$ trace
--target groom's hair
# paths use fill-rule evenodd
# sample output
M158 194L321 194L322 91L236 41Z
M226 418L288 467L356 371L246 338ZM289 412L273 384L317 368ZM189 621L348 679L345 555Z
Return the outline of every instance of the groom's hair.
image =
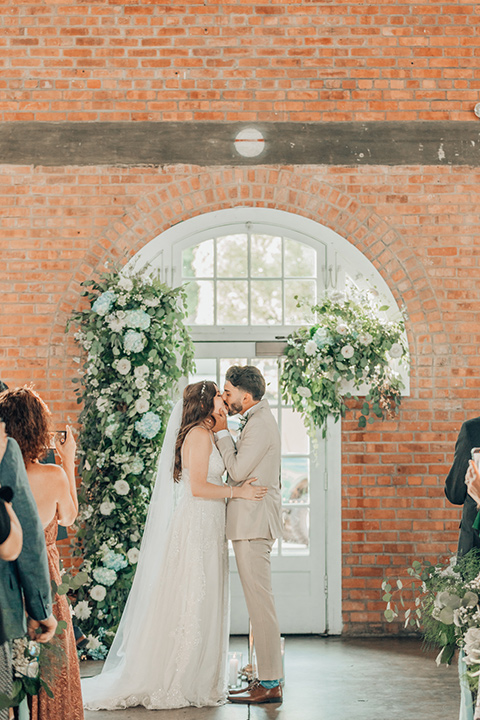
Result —
M231 366L226 373L225 379L230 382L233 386L241 389L251 395L253 400L260 401L265 393L266 387L265 380L261 372L255 366Z

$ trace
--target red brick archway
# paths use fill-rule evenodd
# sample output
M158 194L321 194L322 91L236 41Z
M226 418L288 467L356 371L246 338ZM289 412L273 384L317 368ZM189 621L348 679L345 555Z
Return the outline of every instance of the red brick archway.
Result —
M152 239L173 225L203 213L240 206L251 206L273 208L306 217L330 228L348 240L370 260L389 285L399 305L406 303L410 317L409 338L412 350L412 360L415 365L415 344L418 338L432 332L434 322L437 333L439 315L429 281L412 248L408 246L398 232L390 227L372 208L341 192L330 184L306 172L306 168L285 168L280 170L265 168L227 168L204 170L184 167L174 180L161 178L157 189L149 192L119 220L115 220L89 250L78 264L67 289L58 305L57 321L52 329L48 357L49 371L68 361L67 356L75 352L71 341L65 343L64 326L71 312L80 305L81 282L101 271L111 262L124 263Z

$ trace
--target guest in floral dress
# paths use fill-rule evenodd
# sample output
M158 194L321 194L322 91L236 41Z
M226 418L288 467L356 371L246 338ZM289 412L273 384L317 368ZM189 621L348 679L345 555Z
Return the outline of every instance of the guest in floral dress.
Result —
M50 445L50 410L33 388L25 387L5 391L0 394L0 414L6 425L7 434L16 440L22 453L31 490L44 528L50 576L58 586L61 582L58 551L56 541L58 524L68 526L73 523L78 513L78 502L76 489L74 464L76 445L71 429L68 425L64 444L56 443L56 447L62 466L43 464L39 462ZM79 666L73 629L68 602L65 596L55 595L53 611L58 621L64 620L68 626L59 638L65 652L61 665L53 681L48 682L55 697L49 698L43 690L31 700L31 720L84 720L81 692Z

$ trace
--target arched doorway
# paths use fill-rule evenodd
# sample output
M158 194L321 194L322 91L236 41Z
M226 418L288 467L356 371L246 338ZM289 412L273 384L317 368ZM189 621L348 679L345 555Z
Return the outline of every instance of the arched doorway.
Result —
M341 451L340 424L330 423L326 439L318 438L318 448L312 447L299 417L281 401L278 384L279 374L278 364L288 332L309 320L297 306L296 294L312 303L327 289L343 290L349 283L375 289L392 308L396 309L395 301L386 283L367 258L337 233L313 221L291 213L263 208L241 207L204 214L173 226L146 245L130 262L138 268L148 264L159 270L164 281L172 285L186 283L190 313L189 320L196 347L197 375L188 379L205 378L215 380L222 387L224 374L230 364L248 362L259 366L268 380L267 396L277 417L282 435L282 470L284 535L276 544L272 561L273 582L281 628L283 633L341 633ZM242 633L247 631L247 616L239 581L232 560L232 632Z

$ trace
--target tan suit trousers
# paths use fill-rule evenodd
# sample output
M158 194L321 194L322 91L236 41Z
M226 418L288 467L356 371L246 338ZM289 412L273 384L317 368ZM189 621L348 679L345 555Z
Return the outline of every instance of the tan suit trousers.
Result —
M239 574L243 589L252 627L257 660L258 676L259 680L278 680L282 678L283 672L280 644L280 634L271 583L270 553L275 540L263 539L232 540Z

